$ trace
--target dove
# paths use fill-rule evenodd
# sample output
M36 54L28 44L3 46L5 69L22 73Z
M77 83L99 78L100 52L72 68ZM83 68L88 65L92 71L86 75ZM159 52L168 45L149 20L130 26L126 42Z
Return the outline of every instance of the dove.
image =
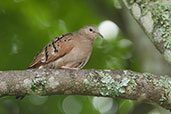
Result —
M37 68L39 69L43 68L48 69L81 69L88 61L91 55L93 47L93 41L94 41L96 37L100 37L103 38L103 37L99 32L96 26L94 25L85 25L85 26L80 29L80 30L73 32L66 33L59 36L58 36L45 46L35 57L28 68L29 69L33 69Z
M43 68L50 69L72 69L77 70L83 67L88 61L91 55L93 47L93 42L95 39L95 38L99 36L99 37L103 38L103 37L99 32L96 26L92 25L87 25L77 31L63 34L59 36L58 36L45 46L34 58L30 65L29 65L28 69L39 69ZM16 99L20 99L20 100L24 98L24 96L16 96Z

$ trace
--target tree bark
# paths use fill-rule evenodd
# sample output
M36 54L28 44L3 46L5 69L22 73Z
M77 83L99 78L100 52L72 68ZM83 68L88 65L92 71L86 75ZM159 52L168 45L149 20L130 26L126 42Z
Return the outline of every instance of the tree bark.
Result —
M112 97L116 97L134 100L141 100L147 103L154 103L159 105L167 109L171 109L171 78L168 76L159 76L148 73L139 73L127 70L60 70L44 69L40 70L35 70L11 71L0 71L0 93L1 97L4 96L13 96L34 95L32 94L46 96L53 95L84 95L95 96Z
M139 24L150 39L158 50L159 50L164 57L167 62L171 65L171 2L168 0L122 0L124 5L130 12L135 19Z

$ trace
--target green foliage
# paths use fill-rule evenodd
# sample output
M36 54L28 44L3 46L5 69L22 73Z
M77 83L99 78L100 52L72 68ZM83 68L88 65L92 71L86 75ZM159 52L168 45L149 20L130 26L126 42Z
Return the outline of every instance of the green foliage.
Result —
M135 104L138 104L133 101L129 100L120 100L119 108L117 114L128 114L132 111Z

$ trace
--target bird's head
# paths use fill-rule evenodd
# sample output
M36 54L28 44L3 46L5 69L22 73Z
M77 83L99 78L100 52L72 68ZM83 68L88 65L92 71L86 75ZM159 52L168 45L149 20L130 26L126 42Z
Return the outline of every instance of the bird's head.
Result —
M99 32L96 26L94 25L87 25L85 26L78 31L83 35L84 35L88 38L91 38L93 41L96 37L100 37L103 38L103 37Z

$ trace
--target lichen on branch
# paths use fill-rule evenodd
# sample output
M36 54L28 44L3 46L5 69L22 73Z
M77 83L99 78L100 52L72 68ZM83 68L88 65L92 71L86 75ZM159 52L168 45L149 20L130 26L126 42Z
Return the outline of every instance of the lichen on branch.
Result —
M116 97L134 100L141 100L148 103L157 104L167 109L171 109L171 78L168 76L159 76L148 73L139 73L127 70L63 70L41 69L43 70L37 69L32 70L18 71L0 71L0 95L1 97L5 96L36 95L84 95L95 96L112 97Z
M171 2L168 0L123 0L124 6L127 7L133 16L143 29L144 31L157 48L163 55L164 57L168 62L171 66Z

